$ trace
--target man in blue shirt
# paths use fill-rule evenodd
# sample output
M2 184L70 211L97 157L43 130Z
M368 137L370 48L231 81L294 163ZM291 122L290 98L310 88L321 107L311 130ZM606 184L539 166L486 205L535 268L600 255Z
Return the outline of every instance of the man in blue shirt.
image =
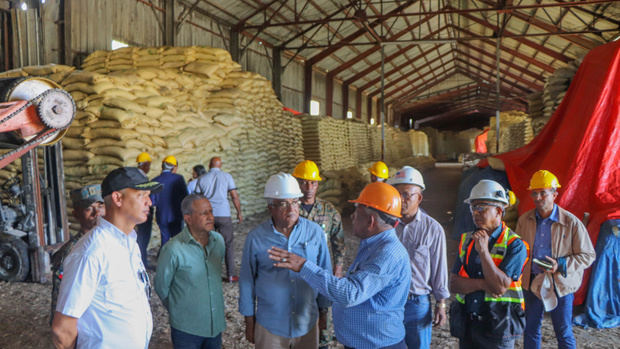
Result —
M224 237L226 248L225 266L226 264L226 276L223 281L230 282L238 282L238 277L235 272L234 243L233 225L228 198L230 196L237 213L237 219L240 224L243 220L240 199L234 180L230 174L221 170L222 162L221 158L217 157L213 157L210 161L209 166L209 171L195 180L195 189L191 192L204 195L212 204L215 223L215 229Z
M239 283L239 312L245 316L246 330L246 339L258 349L314 349L318 347L319 330L326 322L326 312L331 302L314 290L295 273L274 267L266 251L273 246L277 246L300 255L324 269L331 270L330 256L324 233L319 225L299 216L300 198L302 194L296 179L289 174L279 173L270 177L265 187L264 197L268 200L268 207L271 217L250 232L244 246Z
M164 188L161 192L152 195L151 198L153 205L156 209L156 221L159 227L161 235L161 247L172 237L178 234L182 230L183 224L183 216L181 210L181 203L187 194L187 189L185 181L183 177L176 173L178 166L177 159L173 156L167 156L162 163L162 170L161 174L152 180L163 184Z
M345 277L341 278L332 275L331 269L322 267L298 254L274 246L269 251L269 258L275 262L274 267L290 269L316 290L333 302L333 314L336 337L346 348L367 349L387 348L394 349L406 349L405 340L404 311L411 280L411 273L408 253L397 237L394 228L401 213L401 197L396 189L384 182L375 182L366 186L357 200L351 200L357 206L352 218L353 234L361 239L357 255Z
M521 285L521 274L528 255L527 246L518 235L508 228L502 220L504 208L509 205L509 197L505 189L497 182L490 180L482 180L472 188L469 198L465 202L469 204L473 220L477 228L475 232L462 233L459 252L453 267L450 282L452 292L457 292L456 299L451 306L450 326L452 335L459 337L459 348L513 348L515 339L522 334L524 322L524 301Z

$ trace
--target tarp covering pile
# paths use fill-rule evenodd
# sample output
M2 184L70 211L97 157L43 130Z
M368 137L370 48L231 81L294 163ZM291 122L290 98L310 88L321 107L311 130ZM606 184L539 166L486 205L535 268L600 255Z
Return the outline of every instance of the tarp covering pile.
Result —
M590 219L587 226L591 239L595 244L602 222L620 217L620 42L613 42L595 48L586 56L573 79L565 97L541 133L527 145L511 152L499 155L505 166L507 175L514 192L522 201L519 207L520 215L533 207L532 200L528 198L527 188L529 179L534 172L540 169L549 170L559 178L562 187L559 191L558 204L581 218L585 212L590 212ZM584 300L585 293L583 287L575 296L577 305ZM587 285L587 273L583 285ZM617 279L620 275L613 275Z

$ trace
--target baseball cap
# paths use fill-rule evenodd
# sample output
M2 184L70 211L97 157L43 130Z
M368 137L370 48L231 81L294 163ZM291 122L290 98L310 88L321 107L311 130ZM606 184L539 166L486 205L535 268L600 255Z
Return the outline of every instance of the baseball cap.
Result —
M87 185L79 189L72 190L70 193L71 200L75 206L86 207L90 206L93 202L104 202L101 193L101 185L97 184L93 184L91 185Z
M164 188L162 184L154 181L150 181L137 167L121 167L110 172L104 179L101 185L102 192L102 196L105 197L113 192L128 188L139 190L149 190L154 193L160 192L159 191Z

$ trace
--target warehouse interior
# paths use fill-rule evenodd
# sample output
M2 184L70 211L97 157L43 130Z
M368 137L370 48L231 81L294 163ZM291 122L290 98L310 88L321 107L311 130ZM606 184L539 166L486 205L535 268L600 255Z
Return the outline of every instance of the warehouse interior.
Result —
M236 251L241 251L245 234L267 216L263 190L268 177L280 171L290 173L302 160L314 160L323 175L318 194L341 210L347 227L352 207L350 203L369 181L368 168L376 161L385 161L391 174L406 165L419 169L436 187L425 191L425 209L437 217L449 237L450 261L454 258L458 235L470 208L461 203L467 175L482 177L494 170L517 194L520 205L506 211L506 221L513 225L530 202L522 184L525 169L563 156L560 145L575 152L562 168L564 182L576 188L588 176L588 188L605 206L574 208L580 215L591 212L596 224L587 226L594 241L602 224L620 212L616 189L602 186L579 168L597 169L599 178L615 178L614 154L618 102L603 91L616 91L620 76L620 1L607 0L227 0L0 0L0 80L0 104L15 94L15 81L44 80L69 93L76 106L72 123L21 157L14 157L0 169L3 222L25 231L18 239L5 237L0 278L28 283L0 283L0 293L29 299L33 306L20 305L14 314L31 314L9 326L6 331L19 334L9 347L46 347L49 335L44 328L25 335L29 316L42 325L48 321L49 255L77 230L68 193L89 184L99 183L114 168L136 165L136 156L146 151L154 158L150 176L159 172L159 164L169 154L179 159L178 173L189 181L194 164L208 165L210 157L219 156L237 184L245 221L237 226ZM226 348L248 347L236 307L237 286L224 285L230 323L223 337ZM575 329L580 342L603 348L616 346L618 328L605 331ZM171 347L166 311L157 299L155 327L151 348ZM457 343L446 328L433 333L433 347L450 347ZM565 201L595 202L567 189ZM348 262L352 260L358 242L347 234ZM14 148L27 144L20 141L17 146L2 144L3 161ZM159 245L156 233L149 245L155 262ZM585 162L581 157L599 152L596 162ZM26 266L15 274L9 270L16 262ZM557 345L551 331L544 347ZM575 128L597 130L590 135L578 134ZM584 280L581 303L588 286Z

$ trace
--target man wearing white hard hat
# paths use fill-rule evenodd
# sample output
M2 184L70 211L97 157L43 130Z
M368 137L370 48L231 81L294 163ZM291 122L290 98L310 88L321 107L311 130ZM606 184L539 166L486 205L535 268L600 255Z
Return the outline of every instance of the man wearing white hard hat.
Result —
M397 225L396 232L399 239L408 251L412 276L407 302L405 308L404 320L406 331L405 341L409 349L416 348L429 348L431 343L432 325L443 326L447 320L445 300L451 296L448 287L448 276L445 233L441 225L420 208L423 197L422 193L425 188L424 180L420 172L411 166L405 166L386 182L396 188L400 194L402 202L401 213L401 224ZM434 316L431 307L431 294L436 300Z
M522 335L525 321L524 298L521 283L522 271L528 257L528 246L515 232L508 228L503 220L504 209L510 204L509 193L498 183L491 180L483 179L473 187L465 202L469 204L476 231L463 233L459 245L459 253L455 261L450 279L451 291L457 293L450 307L450 333L459 339L459 348L489 348L504 349L513 348L516 339Z
M319 225L299 216L300 199L303 195L295 178L289 174L281 172L270 177L266 184L264 194L271 217L252 230L245 241L239 283L239 312L245 316L246 338L249 342L254 343L256 348L275 349L316 349L319 344L319 326L326 323L325 311L330 305L330 301L311 287L295 272L274 267L267 251L273 247L278 247L304 257L324 269L331 270L330 256L323 230Z

